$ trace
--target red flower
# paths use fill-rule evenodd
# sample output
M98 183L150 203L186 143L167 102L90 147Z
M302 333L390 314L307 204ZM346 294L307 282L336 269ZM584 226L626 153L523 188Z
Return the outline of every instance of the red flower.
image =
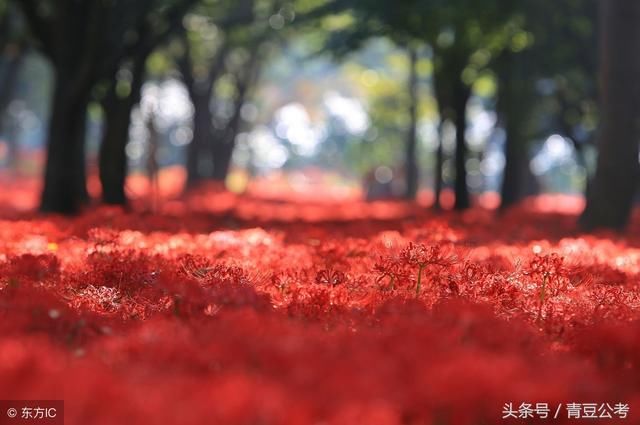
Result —
M343 272L333 269L323 269L316 274L315 283L324 285L335 286L346 282L346 276Z

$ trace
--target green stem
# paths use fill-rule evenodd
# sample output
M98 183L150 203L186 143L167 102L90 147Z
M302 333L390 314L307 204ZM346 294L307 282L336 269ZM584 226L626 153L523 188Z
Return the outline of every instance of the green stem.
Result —
M543 305L545 301L546 295L546 290L547 278L546 273L543 278L543 281L540 289L539 300L539 305L538 316L537 321L541 320L541 317Z
M419 269L418 274L416 289L416 297L420 296L421 288L422 272L425 266L426 265L420 265Z

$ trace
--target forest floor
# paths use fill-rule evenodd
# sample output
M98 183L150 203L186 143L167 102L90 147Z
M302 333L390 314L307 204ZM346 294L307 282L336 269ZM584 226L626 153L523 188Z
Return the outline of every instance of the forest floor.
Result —
M162 213L127 212L111 208L92 209L75 219L5 210L0 221L0 399L65 399L65 424L477 424L526 423L548 415L556 423L576 423L576 414L594 423L639 423L640 389L640 290L640 216L636 217L627 236L604 233L583 236L576 229L576 204L566 200L567 209L555 207L562 198L534 200L502 216L478 208L463 214L435 215L415 205L379 202L302 203L201 193L184 202L166 204Z

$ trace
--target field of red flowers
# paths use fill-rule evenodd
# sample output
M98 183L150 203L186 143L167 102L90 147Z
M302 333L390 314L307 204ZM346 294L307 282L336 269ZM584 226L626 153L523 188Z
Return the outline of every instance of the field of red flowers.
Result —
M477 209L464 214L435 215L418 206L389 203L306 203L204 195L168 204L156 214L97 208L75 219L5 211L0 226L0 399L65 399L65 424L473 424L532 423L546 418L553 423L639 423L640 389L640 289L640 217L636 218L627 236L608 234L582 235L575 228L576 215L558 210L543 211L534 201L504 215Z

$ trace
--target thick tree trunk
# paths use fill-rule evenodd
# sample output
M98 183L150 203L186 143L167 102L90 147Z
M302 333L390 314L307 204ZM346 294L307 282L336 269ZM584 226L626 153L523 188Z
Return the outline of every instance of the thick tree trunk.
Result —
M501 186L501 198L500 209L504 211L513 206L525 198L539 193L539 185L536 177L531 170L529 164L529 158L527 154L527 142L525 138L518 140L512 137L507 143L505 150L505 166L502 185Z
M213 157L214 168L213 171L212 179L219 182L223 182L226 180L230 166L235 145L235 132L229 131L228 133L224 134L214 146Z
M194 107L193 128L193 137L187 152L187 185L190 187L205 179L210 178L214 167L212 163L206 164L209 160L210 147L213 137L211 102L211 90L206 90L202 92L191 90L191 99Z
M240 87L240 92L236 101L234 112L225 129L213 133L211 143L213 169L211 177L214 181L223 182L226 180L231 163L237 135L239 133L242 122L241 113L241 109L244 104L248 88L246 87Z
M463 210L470 207L470 200L467 182L466 162L467 158L466 134L467 122L467 105L471 92L470 88L461 81L457 79L454 91L454 105L456 133L455 174L455 203L454 208L457 210Z
M128 138L131 111L132 105L128 98L118 99L114 93L109 95L109 99L105 101L105 129L100 147L99 158L99 175L102 188L102 201L107 204L125 205L127 201L125 190L125 185L127 170L126 145Z
M525 142L522 138L517 123L511 123L509 118L507 118L506 127L507 138L505 148L505 166L503 174L503 179L501 187L501 200L500 209L505 210L519 202L523 198L524 170L530 166L527 163Z
M132 70L131 93L122 99L117 95L115 83L113 84L104 105L105 109L105 120L106 126L100 148L99 159L99 172L102 189L102 201L107 204L120 205L127 205L127 200L125 188L128 167L127 162L126 147L129 137L129 130L131 122L131 113L136 104L140 101L141 91L144 80L145 65L147 56L143 54L143 57L137 58Z
M87 103L92 89L100 78L103 71L115 67L128 53L130 46L122 43L122 34L136 31L140 37L135 46L148 43L148 29L147 23L159 26L161 34L152 35L152 44L156 44L179 26L185 13L194 1L177 2L175 6L166 8L165 23L158 19L146 20L148 2L69 1L52 2L50 10L43 11L39 0L20 0L19 4L33 36L37 38L44 54L50 58L57 74L48 142L48 155L41 204L41 210L68 213L76 212L87 197L84 158L84 136ZM133 7L134 3L142 8Z
M86 122L87 106L100 65L100 60L104 55L102 37L109 20L107 2L63 2L57 12L46 17L40 14L36 2L24 0L20 2L25 16L30 24L30 28L42 46L43 51L52 61L56 73L47 141L47 156L44 183L40 207L42 211L72 214L77 212L89 198L86 187L85 150Z
M533 81L528 81L525 75L527 71L522 60L522 55L510 55L506 58L508 66L500 81L498 104L499 113L503 122L506 135L505 146L505 165L501 190L501 211L512 206L529 194L526 187L532 177L528 162L527 149L527 130L534 100Z
M48 141L48 150L45 171L44 186L41 199L41 210L47 212L55 212L71 214L77 212L88 197L86 186L85 153L84 147L86 124L86 113L89 94L76 91L73 85L73 73L69 70L58 70L52 103L52 113L49 124Z
M640 138L640 87L637 83L637 79L640 74L640 57L635 53L640 47L640 2L623 0L609 0L600 2L601 29L600 34L600 87L601 119L597 144L599 149L596 174L591 186L586 208L581 219L582 226L586 229L605 228L622 229L627 224L632 208L640 171L638 160L638 142Z
M409 48L409 58L410 70L408 82L409 106L409 125L407 137L405 161L406 181L406 189L405 198L409 200L415 200L418 191L419 177L419 172L417 162L417 132L418 110L419 97L418 94L418 81L417 68L418 56L415 48Z

